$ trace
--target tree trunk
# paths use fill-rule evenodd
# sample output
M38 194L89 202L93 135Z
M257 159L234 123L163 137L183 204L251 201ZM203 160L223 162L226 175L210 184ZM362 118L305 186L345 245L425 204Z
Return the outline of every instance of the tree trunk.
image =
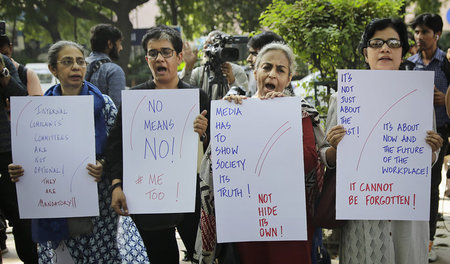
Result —
M171 12L172 16L172 25L178 25L177 18L178 18L177 7L176 0L171 0L170 3Z
M118 63L124 71L126 75L129 73L128 65L129 63L131 51L131 35L133 28L132 24L129 18L130 7L126 6L128 1L120 1L118 10L114 10L117 16L117 21L115 24L116 27L120 29L123 35L122 44L123 49L120 54L120 58Z

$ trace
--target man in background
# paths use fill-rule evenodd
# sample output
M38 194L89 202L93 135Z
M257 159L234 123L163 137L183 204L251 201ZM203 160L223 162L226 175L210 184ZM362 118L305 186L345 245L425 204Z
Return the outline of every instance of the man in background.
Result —
M450 118L447 116L445 104L445 97L449 84L447 79L443 70L444 61L446 58L446 53L440 49L437 44L442 33L443 23L442 18L435 14L425 13L416 17L410 25L414 31L414 36L418 49L418 53L407 59L415 64L414 70L430 71L434 71L434 106L436 121L437 131L443 139L443 145L440 150L438 158L432 169L431 176L430 220L429 221L430 232L429 255L429 262L437 261L437 256L433 248L433 243L436 230L439 200L439 187L442 177L442 168L444 157L447 151L450 122Z
M85 79L95 85L102 93L111 97L117 107L119 107L121 102L121 91L125 89L126 80L124 71L120 66L112 62L119 59L119 54L122 49L122 34L120 30L112 25L108 24L98 24L91 29L91 34L90 41L92 51L86 59L89 64L86 71Z

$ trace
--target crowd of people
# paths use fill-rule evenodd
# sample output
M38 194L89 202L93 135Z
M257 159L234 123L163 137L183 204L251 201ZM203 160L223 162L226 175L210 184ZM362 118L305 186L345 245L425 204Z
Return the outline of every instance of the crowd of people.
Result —
M178 232L186 248L185 260L195 263L329 263L322 252L317 252L317 237L321 237L321 227L313 222L316 186L323 176L321 165L334 170L339 165L336 158L339 144L346 135L346 127L337 123L337 93L331 95L325 131L320 124L319 112L303 98L299 101L302 113L303 145L306 193L307 241L240 242L221 244L216 243L210 136L209 127L211 100L226 100L234 104L245 104L248 97L281 102L279 97L293 96L291 82L297 68L293 51L280 36L268 30L252 37L247 44L249 52L247 61L252 71L249 77L236 63L222 62L219 71L210 72L205 70L206 65L194 67L198 55L182 38L176 29L166 26L152 26L142 38L142 46L152 78L130 90L186 89L198 87L200 110L190 128L197 134L200 142L201 164L196 180L195 212L174 214L183 216L175 223L157 229L147 223L152 214L130 214L123 186L124 172L121 91L125 89L125 73L114 61L118 59L122 46L123 33L112 25L100 24L91 29L91 53L86 58L84 48L73 41L58 41L48 49L48 68L59 82L43 94L35 73L12 60L11 43L6 36L0 36L0 86L1 90L0 111L0 212L12 226L18 255L24 263L58 263L55 250L62 245L66 246L74 263L179 263L180 256L176 238ZM417 53L408 58L409 64L403 59L410 50L407 25L401 20L392 18L374 19L367 25L359 43L360 52L370 70L398 70L405 69L434 72L434 95L435 129L427 132L425 140L432 151L430 221L348 220L341 228L339 262L344 263L360 263L369 264L388 263L405 264L414 263L421 264L436 260L433 244L438 214L439 190L443 161L447 151L450 122L450 96L447 92L450 82L450 48L447 54L436 45L442 33L443 21L437 14L418 15L410 25L417 45ZM23 164L13 164L12 157L9 112L9 96L43 96L93 95L96 162L84 168L95 180L98 192L99 216L70 218L20 219L15 183L34 174L23 170ZM214 31L208 35L204 48L212 44L217 36L225 36L224 32ZM210 85L211 75L220 75L224 84ZM178 67L184 59L186 65L182 72L178 72ZM72 227L77 224L85 228L73 232ZM239 87L238 93L232 87Z

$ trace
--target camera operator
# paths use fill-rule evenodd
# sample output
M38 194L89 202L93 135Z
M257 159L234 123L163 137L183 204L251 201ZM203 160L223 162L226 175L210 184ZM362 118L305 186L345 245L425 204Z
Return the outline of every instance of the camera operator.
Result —
M184 81L189 83L193 86L200 87L205 91L212 100L220 99L225 96L230 89L231 88L246 93L248 86L248 80L245 71L239 66L228 61L220 61L218 66L216 63L222 52L224 44L229 36L220 31L213 31L208 34L208 36L203 47L205 64L201 66L193 69L195 63L197 59L196 52L192 50L188 43L184 43L183 51L186 65L179 77ZM215 51L219 49L219 53Z

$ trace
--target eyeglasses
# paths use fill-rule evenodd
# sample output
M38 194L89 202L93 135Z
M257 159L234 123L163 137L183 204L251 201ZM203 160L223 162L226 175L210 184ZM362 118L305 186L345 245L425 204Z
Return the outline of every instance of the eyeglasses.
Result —
M368 46L372 48L381 48L384 44L385 43L387 44L389 48L400 48L402 45L401 41L397 39L390 39L386 40L378 39L372 39L368 41Z
M161 48L161 50L154 49L148 50L147 55L148 58L151 59L155 59L157 58L159 53L164 57L162 58L169 58L173 56L173 52L174 50L170 48Z
M62 60L57 62L62 64L63 66L67 67L71 67L73 66L75 62L81 67L86 67L87 63L86 62L83 58L76 58L75 60L72 58L65 58Z

